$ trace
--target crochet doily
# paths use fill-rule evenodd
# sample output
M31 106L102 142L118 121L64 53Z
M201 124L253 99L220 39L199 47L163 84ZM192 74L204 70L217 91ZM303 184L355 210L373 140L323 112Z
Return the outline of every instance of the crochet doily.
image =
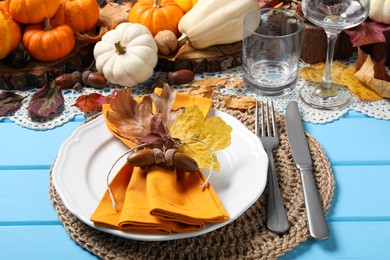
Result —
M272 259L284 254L309 238L305 206L299 171L296 167L289 148L284 121L284 115L277 114L278 127L280 131L280 145L274 150L275 164L283 199L291 226L288 232L283 235L277 235L266 229L266 209L268 192L267 188L257 202L246 211L237 219L228 225L207 234L200 236L178 240L155 242L136 241L109 234L92 228L72 215L65 207L56 191L50 178L50 187L49 192L51 201L60 221L71 238L88 251L103 259L206 259L211 258L222 259L240 259L244 258L257 259ZM319 143L312 137L307 135L309 147L313 162L313 172L325 213L328 212L334 192L334 177L327 157ZM214 107L236 117L251 130L254 131L254 109L244 112L226 109L223 102L223 95L218 94L214 96Z
M350 109L355 110L374 118L390 120L390 101L386 99L380 101L370 102L361 101L354 96L348 107L342 110L331 111L327 111L315 109L308 106L302 102L299 96L299 89L304 85L309 83L305 80L300 78L295 89L288 95L281 97L268 97L257 95L250 90L244 87L238 87L227 89L226 87L222 87L217 90L220 93L242 95L248 95L256 98L260 100L273 100L274 104L276 110L283 114L288 103L293 100L297 101L300 108L303 120L307 122L322 124L336 120L346 113ZM12 114L7 117L20 126L31 129L40 130L45 130L60 126L66 123L77 115L83 115L77 107L72 106L80 95L94 93L108 94L115 88L108 88L100 90L89 88L85 88L83 92L79 92L72 90L62 91L66 102L62 111L58 114L54 114L49 119L35 121L31 120L28 115L27 108L29 102L33 94L37 90L21 91L14 92L26 97L23 101L22 107ZM230 77L232 82L236 78L241 76L241 67L236 67L222 72L197 74L195 79L201 79L207 77L221 77L219 78ZM132 88L132 95L137 96L150 93L150 88L157 74L157 72L149 81ZM356 59L356 55L349 59L341 61L348 65L352 65ZM171 86L179 90L184 88L180 86ZM301 63L301 66L306 66L307 64ZM0 116L0 120L5 119Z

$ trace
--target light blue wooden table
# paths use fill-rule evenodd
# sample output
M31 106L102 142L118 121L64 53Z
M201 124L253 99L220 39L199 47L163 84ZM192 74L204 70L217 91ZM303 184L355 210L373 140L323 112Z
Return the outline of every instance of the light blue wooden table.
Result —
M329 157L335 176L335 195L327 218L332 236L326 241L306 241L285 255L280 259L390 259L390 121L380 120L368 117L353 111L351 111L340 119L323 125L304 123L305 129L319 141ZM80 247L68 236L57 217L48 196L49 171L62 143L83 121L84 117L79 116L60 127L45 131L36 131L23 128L7 119L0 120L0 259L95 259L96 257Z

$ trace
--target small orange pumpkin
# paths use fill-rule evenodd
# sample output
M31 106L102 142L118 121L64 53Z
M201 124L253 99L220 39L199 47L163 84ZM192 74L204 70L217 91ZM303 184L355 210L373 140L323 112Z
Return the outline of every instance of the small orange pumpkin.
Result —
M51 18L55 14L58 9L60 5L60 0L8 0L9 4L9 11L13 18L17 21L24 24L37 23L43 22L44 18L47 17Z
M174 0L139 0L131 7L128 18L129 22L134 23L139 23L147 27L151 32L154 37L159 31L166 30L170 30L178 36L179 34L178 28L178 24L180 20L184 15L181 9Z
M22 37L21 35L21 31L19 26L17 23L7 11L1 8L0 9L0 35L1 33L0 42L0 59L7 57L9 53L17 47Z
M93 28L97 24L100 12L100 9L97 0L61 0L60 6L56 14L51 20L53 25L68 24L74 31L81 32L85 32Z
M54 61L62 58L69 54L73 50L75 43L75 38L73 30L67 25L61 25L54 27L51 26L48 18L46 18L43 27L41 24L33 25L28 26L25 30L22 38L22 42L27 52L29 52L31 56L37 60L42 61Z
M197 0L175 0L176 3L180 6L184 13L186 13L199 1Z
M0 8L4 8L3 9L8 11L9 2L5 0L0 0Z

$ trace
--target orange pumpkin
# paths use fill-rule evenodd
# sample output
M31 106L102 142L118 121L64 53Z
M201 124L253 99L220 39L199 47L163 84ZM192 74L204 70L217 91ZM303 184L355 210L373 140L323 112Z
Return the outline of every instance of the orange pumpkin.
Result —
M8 8L9 2L5 0L1 0L0 3L0 8L4 8L2 9L8 10Z
M43 22L44 18L47 17L51 18L55 14L58 9L60 5L60 0L8 0L9 4L9 11L13 18L18 22L27 24L34 23L38 23Z
M22 42L27 52L29 52L31 56L37 60L42 61L52 61L60 59L64 57L70 53L73 49L75 44L75 38L73 30L67 25L61 25L54 27L51 26L48 18L45 18L44 26L40 24L28 26L25 30L22 38Z
M0 52L0 59L7 57L9 53L17 47L22 37L21 35L21 31L19 26L17 23L7 11L1 8L0 9L0 47L1 45Z
M178 36L179 34L178 28L178 24L180 20L184 15L181 9L174 0L139 0L131 7L128 18L129 22L134 23L139 23L147 27L151 32L154 37L159 31L166 30L170 30Z
M60 6L55 16L51 19L53 25L67 24L75 31L80 32L84 32L89 30L93 28L97 24L100 12L100 9L97 0L61 0Z
M198 0L175 0L176 3L180 6L184 13L186 13L196 4Z

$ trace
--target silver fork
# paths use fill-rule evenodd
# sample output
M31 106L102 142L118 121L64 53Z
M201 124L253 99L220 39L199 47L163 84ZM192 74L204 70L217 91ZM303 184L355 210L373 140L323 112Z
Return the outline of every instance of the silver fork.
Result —
M268 197L267 218L267 227L272 231L279 233L284 233L289 229L290 225L288 221L286 211L284 207L277 179L273 155L273 150L279 143L279 139L275 114L272 100L271 105L262 103L261 104L261 132L259 128L259 108L258 101L256 101L256 123L255 121L256 135L259 137L268 156L269 161L268 174L268 187L269 193ZM267 116L265 116L264 105L265 107Z

